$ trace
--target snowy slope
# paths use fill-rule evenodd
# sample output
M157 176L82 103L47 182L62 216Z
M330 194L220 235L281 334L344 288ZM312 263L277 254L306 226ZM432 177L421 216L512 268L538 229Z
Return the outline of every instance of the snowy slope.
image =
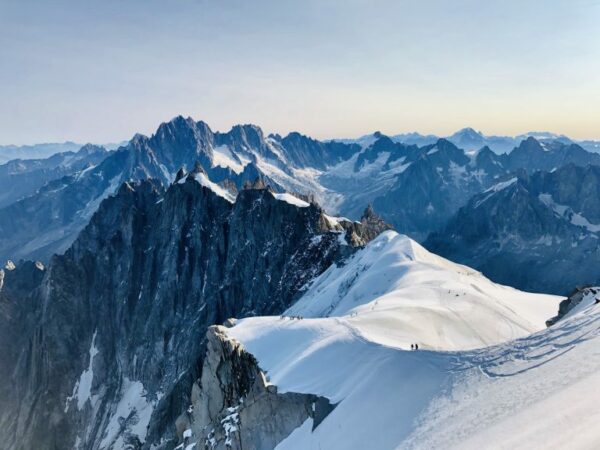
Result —
M262 317L243 320L227 332L254 354L280 392L312 393L325 396L339 405L313 432L311 418L278 445L277 449L397 449L454 448L466 449L491 448L593 448L600 440L600 430L596 425L600 415L597 405L600 398L594 388L599 383L600 353L600 306L595 306L592 298L586 298L570 316L553 327L514 341L482 349L450 352L428 351L407 351L372 342L356 330L350 319L337 317L296 320Z
M305 294L286 314L307 317L341 316L355 331L371 341L393 347L410 348L410 344L416 342L423 348L453 350L482 347L521 337L544 328L546 319L556 314L560 297L526 293L493 283L479 273L467 267L453 263L429 252L408 237L389 231L381 235L340 267L332 266L312 283Z

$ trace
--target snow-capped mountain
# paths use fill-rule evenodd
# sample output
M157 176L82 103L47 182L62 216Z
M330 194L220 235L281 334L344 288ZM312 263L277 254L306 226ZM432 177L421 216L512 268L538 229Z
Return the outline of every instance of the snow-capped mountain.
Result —
M49 181L34 194L0 209L0 260L28 258L48 260L51 254L64 251L88 222L102 200L116 191L122 182L153 178L166 187L174 180L179 169L190 170L199 162L212 182L235 186L235 191L258 178L278 192L295 192L316 200L329 214L358 219L369 204L399 231L421 241L444 225L472 196L480 193L512 172L519 171L549 170L571 162L579 165L600 164L600 156L587 152L575 144L543 143L529 137L508 155L497 155L487 147L476 151L465 151L444 138L423 147L398 143L380 133L375 133L369 143L320 142L298 133L265 136L259 126L239 125L224 133L212 131L206 123L189 118L177 117L161 125L151 137L138 135L94 167L89 167L71 175ZM474 139L479 133L470 131L463 134Z
M178 117L169 122L162 124L152 137L137 135L124 147L120 148L94 167L89 167L74 174L50 181L35 194L11 204L0 211L0 260L26 258L47 259L54 253L61 253L70 245L89 220L102 200L115 192L123 182L153 178L166 187L174 178L180 168L193 168L196 162L202 163L214 181L230 180L239 187L261 175L276 188L281 180L291 186L297 184L283 166L277 165L278 147L269 139L264 138L259 128L252 126L239 126L224 134L213 133L206 124Z
M512 176L471 199L448 223L439 233L432 234L425 243L426 247L437 253L481 270L494 280L524 289L541 292L567 293L570 288L563 283L568 281L572 285L590 284L600 280L600 274L596 269L600 261L599 233L600 229L600 167L591 165L582 168L571 164L550 172L537 172L532 175Z
M590 354L600 333L600 309L595 305L592 290L553 327L545 330L544 320L557 312L559 297L524 293L492 283L477 272L435 256L405 236L387 231L340 265L331 267L311 283L306 293L282 316L248 318L209 330L209 345L203 374L190 413L188 433L180 436L185 445L208 445L215 449L242 448L264 437L263 418L267 411L281 411L269 416L271 449L311 449L482 448L502 448L505 439L498 436L509 436L513 448L545 447L557 440L550 430L563 420L574 420L584 414L584 434L571 430L559 440L583 447L600 436L594 426L595 401L586 397L600 360ZM573 406L559 418L546 420L548 410L568 404ZM202 407L209 393L220 400L216 407ZM530 423L543 423L542 433ZM411 352L411 344L419 344L419 350Z
M57 154L62 153L77 153L84 145L69 141L62 143L48 143L29 145L0 145L0 164L4 164L10 161L17 160L39 160L48 159ZM105 143L96 146L102 147L110 151L126 144L125 141L120 143Z
M348 320L354 331L371 341L390 346L409 349L412 342L419 343L421 349L451 350L483 347L521 337L543 328L547 319L557 311L557 297L524 293L511 288L494 284L479 273L468 267L456 264L429 252L412 239L388 230L346 261L344 265L331 267L311 284L308 290L285 314L307 318L326 317L342 317ZM458 314L462 321L455 321Z
M572 139L564 135L548 132L537 132L533 131L514 136L506 136L486 135L469 127L466 127L448 136L425 135L415 132L392 135L392 140L409 145L426 146L434 143L443 138L468 151L478 150L484 147L488 147L497 154L502 154L509 153L523 141L530 137L532 137L541 142L548 143L557 141L566 144L577 144L588 151L596 153L600 152L600 141L588 140L578 140ZM339 142L360 144L364 147L370 145L374 140L376 134L362 136L356 139L335 139Z

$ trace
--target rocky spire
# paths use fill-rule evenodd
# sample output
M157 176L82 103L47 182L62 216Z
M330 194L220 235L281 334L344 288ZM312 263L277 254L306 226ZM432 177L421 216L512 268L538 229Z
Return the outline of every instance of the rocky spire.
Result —
M186 176L186 173L183 167L181 167L178 171L175 178L174 182L176 183L182 179Z
M265 189L270 189L270 187L264 182L263 178L259 176L255 178L254 182L247 181L244 183L243 188L244 190L251 189L258 189L256 190Z
M194 169L189 173L192 175L200 174L201 173L205 175L207 175L207 172L199 161L196 161L194 167Z

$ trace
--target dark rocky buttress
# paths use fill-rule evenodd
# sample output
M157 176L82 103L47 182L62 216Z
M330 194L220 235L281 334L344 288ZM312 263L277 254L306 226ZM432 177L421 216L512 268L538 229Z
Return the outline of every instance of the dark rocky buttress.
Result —
M159 184L151 181L123 185L114 197L107 198L66 254L54 257L42 277L35 272L25 289L10 288L12 276L7 276L0 297L1 320L12 325L0 334L3 364L13 388L0 391L0 440L6 450L27 449L172 448L176 438L175 420L189 406L192 383L201 376L207 327L231 317L280 313L295 300L305 285L334 262L353 251L353 243L340 238L345 226L324 219L322 210L314 204L303 208L275 199L268 189L248 189L240 191L234 204L198 183L192 174L164 190ZM11 339L15 316L28 318L22 321L19 340ZM353 233L369 237L369 232L353 229Z

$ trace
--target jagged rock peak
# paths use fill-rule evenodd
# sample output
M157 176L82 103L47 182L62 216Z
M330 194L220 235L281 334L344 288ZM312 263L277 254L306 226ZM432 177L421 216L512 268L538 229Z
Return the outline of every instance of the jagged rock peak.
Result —
M176 183L182 179L187 175L186 172L182 166L177 172L175 178L174 182Z
M529 136L529 137L521 142L518 148L524 150L543 150L542 146L538 140L531 136Z
M131 182L130 181L126 181L119 187L118 194L120 194L123 192L133 192L135 189Z
M251 124L245 124L241 125L237 125L233 126L229 133L234 136L239 138L252 144L257 144L260 142L264 141L264 135L262 130L259 126Z
M372 239L379 234L384 231L394 229L391 225L385 222L382 217L377 214L374 210L370 203L365 210L361 218L361 223L365 226L365 230L370 233L368 241Z
M363 220L367 220L367 221L373 218L375 218L380 219L380 218L375 212L373 208L372 204L368 204L367 208L365 209L361 218L361 222Z
M371 205L369 205L364 212L360 222L340 221L340 224L346 232L346 238L347 242L354 246L364 246L384 231L393 229L393 227L381 219L374 211Z
M207 348L200 380L193 385L191 395L192 406L177 419L178 441L187 447L195 442L206 442L212 449L219 450L250 448L274 448L294 430L309 418L314 420L313 430L336 407L326 398L311 394L279 393L277 387L269 382L266 374L262 371L253 355L247 352L239 342L228 336L226 326L210 326L206 334Z
M190 173L190 175L194 175L201 174L207 175L207 172L199 161L196 161L193 169Z
M80 155L90 155L96 153L102 153L107 151L104 147L92 144L90 143L86 143L88 144L83 145L77 153Z
M591 286L584 287L578 287L564 300L560 302L558 314L545 322L547 327L552 326L565 317L565 316L579 305L586 302L590 303L590 299L596 303L600 302L600 288Z
M229 179L225 179L218 183L218 185L219 185L233 194L237 196L238 192L237 186L233 180Z
M260 190L265 189L271 190L270 186L268 186L265 182L262 177L256 177L254 181L250 182L249 180L245 182L243 186L243 190L254 189Z
M138 146L141 144L145 143L148 139L148 137L140 133L136 133L130 141L130 144L134 146Z

